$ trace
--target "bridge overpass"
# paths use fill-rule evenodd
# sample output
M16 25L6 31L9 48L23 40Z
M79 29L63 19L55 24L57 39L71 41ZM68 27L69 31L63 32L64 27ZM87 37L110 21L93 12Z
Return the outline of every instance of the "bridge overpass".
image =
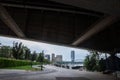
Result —
M92 50L94 50L107 53L112 54L120 53L120 4L120 0L0 0L0 35L2 36L15 37L17 38L31 40L43 42L55 44L68 46L87 49Z
M120 13L120 1L118 0L111 0L107 1L103 0L83 0L54 0L35 0L37 1L31 0L0 0L0 35L5 36L7 36L19 38L30 40L40 41L45 42L62 45L70 46L79 48L83 48L93 50L110 53L116 53L120 52L120 36L119 38L120 30L120 17L119 19Z

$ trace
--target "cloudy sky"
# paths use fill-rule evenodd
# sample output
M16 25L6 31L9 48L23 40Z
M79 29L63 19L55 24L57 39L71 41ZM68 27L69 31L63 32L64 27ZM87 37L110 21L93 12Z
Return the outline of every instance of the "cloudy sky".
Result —
M39 42L37 42L25 40L13 38L9 38L1 36L0 37L0 41L1 45L5 45L12 46L13 45L13 41L18 42L22 42L26 47L27 45L28 49L29 47L32 52L35 51L38 53L40 53L43 49L45 53L45 54L49 54L52 55L50 54L55 53L55 55L62 55L63 56L63 60L66 61L70 61L71 59L71 51L74 50L75 52L75 58L77 61L82 60L84 60L85 56L89 54L89 52L87 50L74 48L70 47L61 46L57 45L50 44Z

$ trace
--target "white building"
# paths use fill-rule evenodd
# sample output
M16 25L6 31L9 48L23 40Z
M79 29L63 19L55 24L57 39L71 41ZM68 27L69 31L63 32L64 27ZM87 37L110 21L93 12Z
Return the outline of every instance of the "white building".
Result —
M55 62L62 62L62 55L56 55L55 60Z

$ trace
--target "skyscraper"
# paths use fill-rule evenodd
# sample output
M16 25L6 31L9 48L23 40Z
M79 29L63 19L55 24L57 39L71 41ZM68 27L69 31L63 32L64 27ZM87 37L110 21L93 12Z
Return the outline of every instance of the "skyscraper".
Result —
M71 51L71 62L74 62L75 60L75 51Z
M55 58L55 54L53 52L52 54L52 62L54 62Z

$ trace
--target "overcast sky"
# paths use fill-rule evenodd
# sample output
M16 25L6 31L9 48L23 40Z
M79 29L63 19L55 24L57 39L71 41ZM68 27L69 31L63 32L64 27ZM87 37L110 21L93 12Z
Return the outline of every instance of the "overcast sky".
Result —
M26 47L27 45L28 49L29 47L32 52L35 51L38 53L40 53L43 49L45 53L45 54L49 54L52 55L50 54L55 53L55 55L62 55L63 56L63 60L66 61L70 61L71 59L71 51L74 50L75 52L75 59L78 60L84 60L85 56L89 54L89 52L87 50L74 48L62 46L49 44L40 42L37 42L25 40L13 38L9 38L1 36L0 37L0 41L1 45L13 46L13 41L18 42L22 42Z

